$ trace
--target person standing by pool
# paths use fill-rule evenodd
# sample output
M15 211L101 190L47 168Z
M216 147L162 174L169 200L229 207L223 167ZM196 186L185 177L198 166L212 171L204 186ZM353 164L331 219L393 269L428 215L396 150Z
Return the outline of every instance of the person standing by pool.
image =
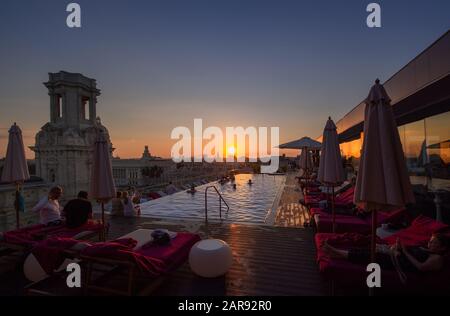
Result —
M134 204L139 204L141 199L141 195L139 191L134 189L133 194L132 192L131 198Z
M141 197L141 193L137 190L134 188L133 187L134 192L131 199L137 214L137 216L140 216L140 211Z
M111 200L111 215L114 216L123 216L124 214L124 206L122 200L122 192L117 190L116 197Z
M172 182L169 182L169 184L166 188L166 193L170 195L175 193L177 192L177 188L174 186Z
M49 194L41 199L32 209L33 212L40 212L40 223L46 225L56 225L61 223L61 218L59 201L58 201L61 196L63 191L61 187L57 186L50 189Z
M128 192L124 191L122 196L123 206L123 210L124 216L129 217L136 216L136 212L133 201L129 198L129 196Z

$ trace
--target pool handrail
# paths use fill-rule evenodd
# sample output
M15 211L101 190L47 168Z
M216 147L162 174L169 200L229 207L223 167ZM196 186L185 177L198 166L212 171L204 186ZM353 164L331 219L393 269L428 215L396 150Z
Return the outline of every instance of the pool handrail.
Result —
M207 186L205 190L205 221L207 224L208 220L207 201L207 195L208 189L213 188L215 190L219 197L219 206L220 212L219 210L220 218L221 220L222 218L222 204L221 202L223 201L227 207L227 211L229 210L229 206L228 204L223 197L216 187L213 185L209 186Z

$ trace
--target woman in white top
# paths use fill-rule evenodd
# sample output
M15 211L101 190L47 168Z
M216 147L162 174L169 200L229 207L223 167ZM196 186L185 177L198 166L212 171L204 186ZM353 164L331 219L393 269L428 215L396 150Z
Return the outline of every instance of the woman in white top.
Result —
M123 210L124 216L130 217L135 216L136 216L136 212L133 201L129 198L129 195L127 191L125 191L122 193L123 201Z
M60 207L58 200L62 194L62 187L53 187L49 192L48 196L44 197L33 207L32 212L40 212L40 223L46 225L53 222L57 223L61 220Z

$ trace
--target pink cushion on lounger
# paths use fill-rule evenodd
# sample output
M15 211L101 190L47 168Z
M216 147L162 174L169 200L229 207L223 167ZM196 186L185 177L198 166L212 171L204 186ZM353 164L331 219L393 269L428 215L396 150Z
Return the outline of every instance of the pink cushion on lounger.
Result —
M347 215L335 214L335 222L336 232L340 233L351 232L365 234L370 234L372 222L370 213L368 214L364 218L353 215ZM317 232L332 232L333 217L331 213L314 207L314 214L311 216L314 216L316 223ZM390 212L384 212L380 211L378 212L377 221L378 226L384 223L393 222L397 222L406 213L405 208Z
M152 276L156 276L170 271L186 261L190 250L194 244L200 240L200 237L196 234L180 232L166 245L157 245L149 243L133 251L134 245L129 245L128 249L123 249L123 245L117 246L113 243L124 243L119 240L110 242L93 244L93 246L85 249L82 254L87 256L128 261L134 262L142 272Z
M92 222L88 222L82 226L75 228L67 228L64 224L53 226L46 226L41 224L28 226L17 230L6 232L4 233L4 237L5 241L9 243L26 247L31 247L37 242L45 238L52 237L73 237L82 232L87 231L92 231L97 232L102 229L102 225L98 223Z
M442 232L446 232L449 228L449 226L424 216L420 216L414 220L411 226L394 234L390 236L385 239L388 243L392 244L396 242L398 237L405 245L420 245L425 246L428 242L430 238L433 233Z
M83 258L92 257L132 262L136 264L140 271L151 276L157 276L161 274L169 272L185 262L193 245L201 239L197 234L179 232L168 245L155 245L151 243L145 245L137 250L133 250L137 243L137 241L131 238L124 238L106 242L92 243L81 251L81 255L86 256ZM38 242L34 247L32 252L35 256L45 271L50 274L61 265L64 259L64 251L69 249L80 241L69 238L52 237L44 241Z
M38 225L33 225L21 228L16 230L4 232L3 235L6 242L18 245L22 245L25 246L30 244L30 241L36 240L36 234L40 234L38 233L43 231L42 230L46 228L46 226L41 224L36 224ZM53 229L57 229L56 225Z
M36 258L39 263L45 272L49 275L53 273L53 271L60 267L63 262L65 258L64 254L64 250L69 249L80 241L70 238L66 238L54 237L43 241L37 242L31 252Z
M447 229L449 226L443 223L434 220L428 217L422 215L418 217L412 222L411 226L415 228L416 231L420 231L424 233L425 234L429 234L436 233L444 229Z

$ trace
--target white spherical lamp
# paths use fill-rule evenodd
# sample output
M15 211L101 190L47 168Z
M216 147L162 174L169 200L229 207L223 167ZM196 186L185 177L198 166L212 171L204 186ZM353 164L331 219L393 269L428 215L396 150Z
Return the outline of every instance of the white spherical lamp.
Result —
M214 239L201 240L193 246L190 252L189 259L189 263L192 271L199 276L207 278L215 278L223 275L230 269L233 259L231 250L228 244L222 240Z

